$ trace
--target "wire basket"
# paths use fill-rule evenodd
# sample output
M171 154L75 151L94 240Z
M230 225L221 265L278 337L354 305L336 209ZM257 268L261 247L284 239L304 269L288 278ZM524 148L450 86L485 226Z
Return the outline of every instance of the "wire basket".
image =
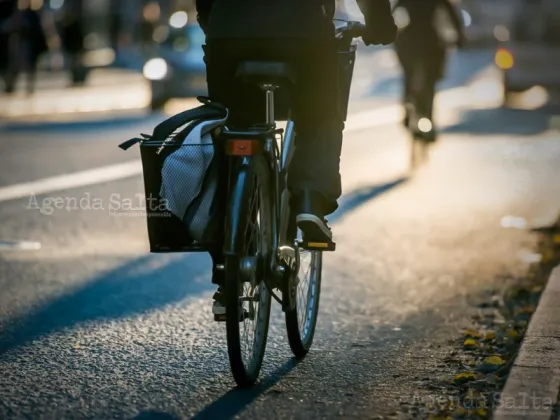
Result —
M207 184L200 185L200 166L190 166L188 170L173 172L173 168L164 167L167 159L175 152L181 151L186 160L195 160L206 153L201 154L201 148L205 148L205 152L215 152L219 150L212 145L184 145L179 142L167 141L145 140L140 145L146 201L146 210L148 234L151 252L156 253L189 252L200 252L210 250L213 246L212 240L202 243L195 241L189 232L193 225L196 215L208 215L213 221L206 227L212 231L205 232L205 237L213 237L214 231L217 231L219 218L214 217L219 207L218 201L219 195L216 190L213 197L207 194ZM187 194L198 194L186 208L181 219L176 214L179 207L176 202L181 199L179 192L183 191ZM204 182L208 179L211 171L219 170L220 160L215 153L208 153L213 156L208 170L204 175ZM164 177L178 188L173 188L170 193L169 189L165 198L160 195L162 191L162 185ZM184 164L183 161L176 164ZM214 179L220 179L217 175Z

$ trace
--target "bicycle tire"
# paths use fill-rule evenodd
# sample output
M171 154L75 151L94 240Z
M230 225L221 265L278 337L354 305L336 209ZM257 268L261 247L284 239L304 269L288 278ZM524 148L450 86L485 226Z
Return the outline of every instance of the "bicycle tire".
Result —
M270 171L263 156L251 157L248 164L242 166L237 176L234 189L237 193L237 197L230 205L228 220L230 221L229 232L236 232L237 238L231 238L239 244L236 254L226 256L225 265L226 299L226 328L228 353L232 374L239 387L247 387L254 384L260 372L266 347L271 305L271 295L264 281L269 256L272 251L272 202L270 194ZM256 247L252 247L252 234L256 231L255 226L259 226L257 234L261 240ZM254 324L252 338L249 338L248 322L252 318ZM256 261L253 265L247 264L243 265L244 261ZM245 293L245 285L250 286ZM255 297L258 292L258 305ZM253 219L258 219L257 223L253 223ZM259 199L256 204L254 199Z
M296 297L296 303L294 308L285 312L285 320L289 344L294 356L298 359L303 359L308 353L312 345L314 337L318 315L321 288L322 268L322 252L318 251L309 251L300 249L300 268L298 274ZM309 257L309 264L306 264L306 257Z

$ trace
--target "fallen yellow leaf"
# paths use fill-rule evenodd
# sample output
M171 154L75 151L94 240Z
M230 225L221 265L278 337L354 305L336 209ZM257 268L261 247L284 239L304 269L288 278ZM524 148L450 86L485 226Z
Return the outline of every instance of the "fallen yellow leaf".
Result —
M484 364L495 365L503 365L505 362L502 358L496 355L492 356L487 357L484 361Z
M72 347L76 350L80 349L81 347L79 343L76 344Z
M481 417L486 417L488 414L486 410L482 408L479 408L477 411L477 415Z
M472 338L469 338L464 341L464 346L469 348L476 347L477 347L478 344L476 340Z
M520 336L518 332L514 330L508 330L507 333L507 335L511 338L515 340L519 340L520 338Z
M560 244L560 234L557 234L553 236L553 239L554 243L559 244Z
M472 372L465 372L455 375L454 380L455 383L459 383L459 384L468 382L476 380L476 375Z
M490 341L495 339L496 337L496 335L494 331L487 331L484 337L485 342L486 341Z
M476 339L481 338L481 334L473 329L467 329L464 333L464 335L465 337L476 338Z

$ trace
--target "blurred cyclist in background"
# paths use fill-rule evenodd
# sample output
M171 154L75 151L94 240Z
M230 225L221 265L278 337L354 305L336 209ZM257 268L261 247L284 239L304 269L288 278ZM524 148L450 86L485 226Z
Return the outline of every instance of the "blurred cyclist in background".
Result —
M456 46L462 46L465 41L462 20L455 8L449 0L398 0L394 9L403 8L408 16L408 23L399 33L395 42L396 51L404 73L403 103L406 113L404 124L408 127L410 117L408 107L412 96L414 94L416 111L419 116L429 119L432 129L417 133L429 141L435 141L437 133L433 119L433 106L435 94L436 84L444 75L448 44L442 35L441 28L437 27L437 13L440 9L447 14L457 34Z
M250 60L289 62L297 74L296 88L291 91L291 103L297 131L296 147L290 169L289 189L293 197L292 206L306 241L326 243L332 241L332 234L324 217L337 209L337 201L341 194L341 181L339 169L344 124L339 96L338 59L334 22L335 0L196 0L198 19L206 35L205 57L209 97L227 106L230 112L228 125L245 127L265 122L265 95L258 87L245 84L235 76L239 63ZM392 16L389 0L357 0L364 15L367 29L362 38L366 44L391 44L394 40L397 29ZM214 313L219 310L220 292L215 297ZM213 283L221 284L219 272L215 269ZM214 266L220 265L220 255L213 254Z

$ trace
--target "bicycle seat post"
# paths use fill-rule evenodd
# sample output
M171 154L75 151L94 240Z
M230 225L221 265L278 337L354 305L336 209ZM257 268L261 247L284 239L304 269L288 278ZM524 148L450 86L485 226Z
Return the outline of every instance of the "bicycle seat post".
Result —
M261 88L266 94L266 123L272 126L275 124L275 120L274 93L278 86L271 84L261 84Z

